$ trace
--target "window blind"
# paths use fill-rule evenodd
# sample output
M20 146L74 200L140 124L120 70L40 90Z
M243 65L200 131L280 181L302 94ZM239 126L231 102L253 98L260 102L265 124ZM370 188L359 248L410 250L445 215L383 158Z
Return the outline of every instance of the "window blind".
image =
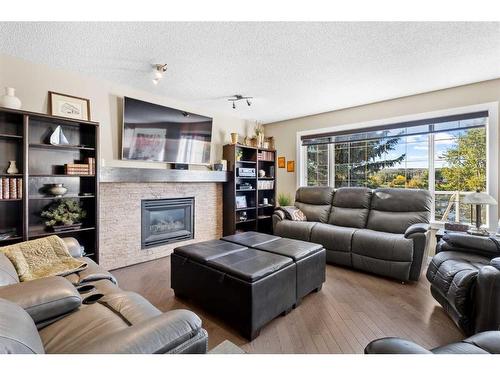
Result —
M374 140L384 138L403 137L407 136L468 129L482 127L486 125L488 117L488 111L470 113L427 119L389 124L368 128L364 128L310 135L305 135L300 138L303 146L324 144L354 142Z

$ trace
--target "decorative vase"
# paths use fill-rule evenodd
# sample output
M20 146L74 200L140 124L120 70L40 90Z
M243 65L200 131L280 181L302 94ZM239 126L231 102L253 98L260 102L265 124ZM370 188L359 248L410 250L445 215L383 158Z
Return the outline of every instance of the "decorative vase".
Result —
M261 148L263 147L264 139L264 133L260 133L258 134L257 135L257 147Z
M264 176L265 178L266 174L265 170L261 169L260 171L259 169L259 177L263 178Z
M21 107L21 100L15 96L15 89L10 87L6 87L5 90L5 95L1 96L0 99L0 107L3 107L13 109L20 109Z
M47 190L49 194L53 195L55 197L61 197L63 196L67 193L68 189L61 183L57 183L55 184L50 184Z
M232 144L236 144L238 143L238 139L239 137L238 133L231 133L231 142Z
M16 165L16 161L12 160L10 161L9 162L9 166L7 170L7 174L17 174L19 173L18 169Z

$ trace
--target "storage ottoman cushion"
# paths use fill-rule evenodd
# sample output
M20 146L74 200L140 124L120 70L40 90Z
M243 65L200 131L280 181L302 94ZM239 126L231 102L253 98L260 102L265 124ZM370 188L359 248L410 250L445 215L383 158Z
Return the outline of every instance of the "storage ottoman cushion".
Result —
M181 246L174 249L174 253L204 263L222 256L248 249L246 247L229 242L220 240L211 240L203 242Z
M299 260L322 250L324 246L317 244L299 240L284 238L279 238L279 239L265 243L255 246L258 249L292 258L295 262Z
M263 233L256 232L252 231L240 233L223 237L222 240L232 242L241 245L249 247L255 247L270 242L280 239L280 237Z
M293 263L291 259L286 257L254 249L246 249L242 251L233 252L223 256L218 257L208 260L206 264L235 277L250 282L254 282L283 268Z

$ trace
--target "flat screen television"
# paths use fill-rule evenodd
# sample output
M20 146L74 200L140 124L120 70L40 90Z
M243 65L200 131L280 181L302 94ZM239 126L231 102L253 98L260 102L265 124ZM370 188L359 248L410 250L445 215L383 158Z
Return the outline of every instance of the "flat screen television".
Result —
M143 101L131 98L124 97L122 144L122 160L136 160L185 164L209 164L212 132L212 118L207 117Z

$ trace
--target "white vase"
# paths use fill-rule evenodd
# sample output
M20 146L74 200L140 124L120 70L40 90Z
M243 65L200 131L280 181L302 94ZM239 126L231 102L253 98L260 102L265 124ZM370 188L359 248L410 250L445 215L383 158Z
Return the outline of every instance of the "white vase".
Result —
M13 160L8 162L10 163L8 168L7 171L8 174L18 174L19 172L16 165L16 161Z
M21 107L21 100L15 96L15 89L10 87L6 87L5 90L5 95L1 96L0 99L0 107L3 107L13 109L20 109Z

